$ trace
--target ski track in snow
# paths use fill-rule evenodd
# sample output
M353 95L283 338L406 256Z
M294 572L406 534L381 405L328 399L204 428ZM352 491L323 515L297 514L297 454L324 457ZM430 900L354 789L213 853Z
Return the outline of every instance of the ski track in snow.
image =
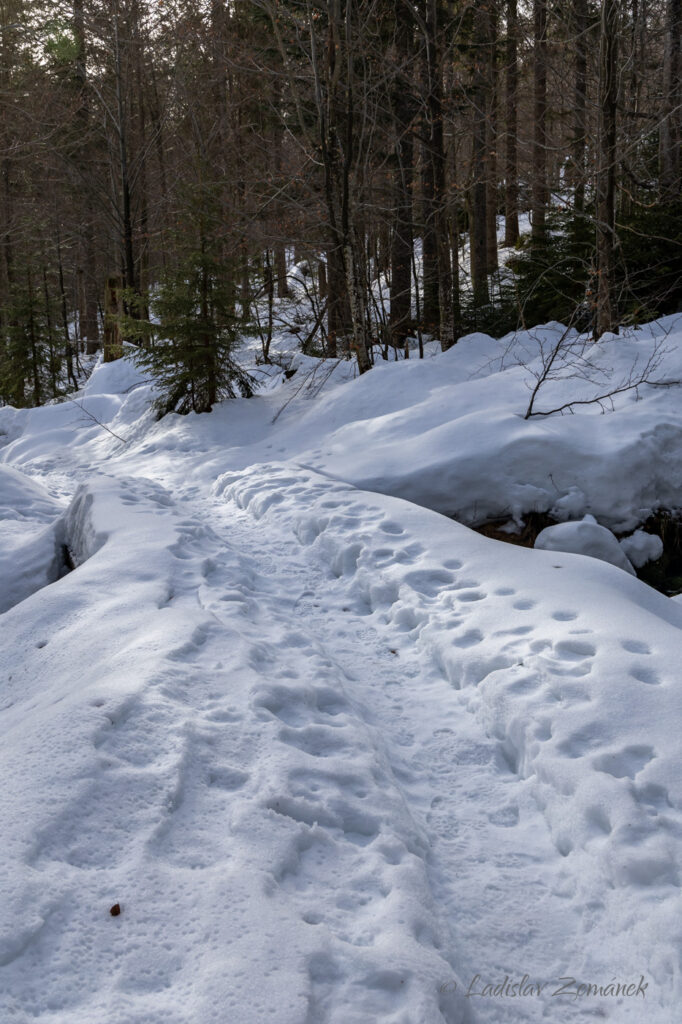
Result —
M680 710L663 650L680 624L680 611L654 594L648 606L636 579L612 585L616 570L596 563L587 570L570 556L538 551L530 571L527 552L505 549L401 500L368 494L295 465L272 464L224 474L209 488L168 469L152 480L132 475L125 458L106 463L106 476L62 456L30 466L65 500L73 473L87 482L68 513L69 538L80 568L6 613L4 626L23 659L17 671L14 649L0 663L5 746L0 811L10 840L0 864L5 920L0 930L0 1021L52 1024L428 1024L519 1024L573 1020L667 1024L679 985L681 800L671 752L643 737L630 709L637 705L645 723ZM635 981L649 981L648 1000L552 997L562 976L590 982ZM466 988L524 976L545 984L542 995L520 999L465 998ZM83 631L96 629L102 651L81 643ZM120 898L123 913L111 920L107 906ZM57 684L71 673L72 690ZM585 578L597 596L582 593Z

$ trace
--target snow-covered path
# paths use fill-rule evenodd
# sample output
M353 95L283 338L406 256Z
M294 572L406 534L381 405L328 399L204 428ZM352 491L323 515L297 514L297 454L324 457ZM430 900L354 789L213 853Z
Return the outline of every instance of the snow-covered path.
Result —
M65 499L83 481L59 528L79 568L2 615L0 813L6 839L0 857L0 1020L57 1024L261 1024L415 1024L610 1020L670 1024L680 985L680 847L682 820L677 729L682 713L676 667L682 610L619 570L582 557L504 547L400 499L363 492L291 461L238 468L249 460L215 442L175 448L165 435L109 459L113 446L89 428L76 446L19 434L4 454ZM607 986L612 981L646 986L646 996L572 995L578 982ZM532 990L483 994L485 985L517 984L526 974ZM565 977L577 979L565 995L554 995Z

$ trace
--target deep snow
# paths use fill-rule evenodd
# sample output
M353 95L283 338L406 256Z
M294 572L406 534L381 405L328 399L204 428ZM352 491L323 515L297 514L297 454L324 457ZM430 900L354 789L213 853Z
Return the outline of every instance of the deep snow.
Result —
M0 1020L57 1024L262 1024L412 1024L603 1020L671 1024L680 1000L682 783L679 747L682 701L678 672L682 608L618 568L585 555L516 548L484 538L437 513L458 514L468 521L538 508L572 520L591 512L605 526L632 531L656 506L680 506L680 414L677 388L645 389L617 398L615 411L524 421L528 371L518 357L558 331L553 325L508 344L476 336L444 355L381 366L355 381L350 363L324 368L298 356L298 373L287 382L275 371L257 399L225 403L208 416L153 420L150 387L127 360L97 368L76 401L27 412L0 408L0 563L8 609L1 617L0 880ZM682 319L668 321L605 343L591 357L621 368L667 334L666 377L679 377ZM597 985L644 982L646 996L552 995L566 976ZM539 995L486 997L473 992L525 975L543 987ZM50 584L46 559L63 541L78 568ZM550 385L553 405L579 386L571 379ZM128 443L96 426L86 408Z

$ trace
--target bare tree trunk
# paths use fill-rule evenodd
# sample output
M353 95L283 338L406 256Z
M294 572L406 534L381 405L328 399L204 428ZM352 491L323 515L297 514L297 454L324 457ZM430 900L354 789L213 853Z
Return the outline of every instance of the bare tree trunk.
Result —
M62 320L62 324L64 332L64 342L65 346L64 351L68 382L75 388L77 388L77 380L74 372L73 355L73 351L68 324L67 303L61 249L61 241L59 227L57 227L56 235L58 264L58 273L61 304Z
M428 89L427 102L429 134L429 145L428 158L431 165L431 178L433 189L433 206L432 215L436 246L439 321L438 325L441 347L444 352L455 344L455 331L452 286L451 250L447 218L447 203L443 119L443 75L441 42L443 29L439 24L439 0L427 0L426 34L427 76Z
M433 163L425 146L422 157L421 192L422 224L422 265L423 287L422 323L425 330L433 334L437 331L440 318L438 303L438 247L435 224L436 214L435 186L433 178Z
M274 85L273 103L278 120L274 130L275 135L274 144L275 180L279 182L282 172L282 145L283 127L279 120L281 101L281 80L277 75ZM274 255L275 275L277 283L277 297L285 298L290 296L290 290L288 285L285 240L277 239L274 245ZM280 222L283 215L281 204L278 208Z
M440 325L439 292L439 270L438 266L439 250L437 233L438 199L436 194L435 163L433 156L434 91L436 87L434 62L435 58L435 45L433 21L435 17L434 0L425 0L425 31L422 75L425 103L422 134L424 141L422 152L421 195L422 221L422 264L423 286L422 319L424 329L430 333L437 333Z
M48 339L49 355L49 369L52 394L52 398L56 398L58 394L57 381L57 363L55 349L50 299L46 264L43 264L42 272L45 309L45 315Z
M397 59L399 65L393 86L393 117L395 138L393 188L395 207L391 246L390 311L391 342L397 349L404 346L411 319L411 272L413 253L413 225L412 194L414 151L412 131L412 104L410 100L409 80L402 70L402 65L409 55L411 35L411 27L404 4L395 10L398 21L396 32Z
M575 37L575 75L573 113L574 117L570 173L570 177L574 192L574 208L579 214L584 210L585 194L585 158L586 136L587 86L587 42L588 20L588 0L573 0L573 30Z
M532 241L535 246L544 243L546 235L546 214L548 199L547 176L547 140L546 125L547 103L547 0L533 0L534 45L533 50L534 114L532 206L531 216L532 224Z
M486 124L486 204L487 270L488 274L494 273L498 266L497 237L497 94L498 84L497 49L498 13L496 0L490 0L488 12L488 56L487 67L488 83L487 90L488 98Z
M120 299L121 285L121 279L116 276L111 276L106 280L104 303L104 333L103 356L104 362L114 361L122 356L122 348L120 327L121 303Z
M83 289L80 322L80 331L86 353L90 355L95 353L99 345L99 327L97 315L98 289L94 241L94 231L95 211L91 190L86 186L84 200L84 214L81 226L82 277ZM79 94L79 104L76 114L77 128L84 147L87 143L90 120L90 109L87 89L86 50L83 0L73 0L73 27L76 50L75 63L75 74L76 84Z
M682 115L681 111L682 95L680 45L682 30L682 0L667 0L665 44L664 56L663 113L660 129L660 182L662 198L673 199L679 197L681 185L680 179L682 143Z
M486 71L486 49L489 35L487 6L481 4L476 6L474 14L474 37L475 45L472 99L473 115L472 138L472 184L470 228L471 269L474 305L478 307L488 304L489 299L487 272L488 261L487 238L487 195L485 154L486 150L486 125L488 77Z
M41 393L38 352L35 322L34 307L34 293L32 276L30 268L27 271L28 307L28 321L29 337L31 349L31 359L33 382L33 402L35 406L41 406Z
M617 323L614 296L615 268L614 264L615 222L617 111L618 87L617 71L618 21L619 0L603 0L601 15L599 85L599 120L598 143L596 248L597 252L597 308L594 334L596 339L608 331L612 331Z
M131 195L128 153L128 123L127 106L124 89L118 9L114 15L115 79L117 110L117 129L119 148L119 166L122 208L122 255L125 273L125 288L135 292L137 287L136 270L133 243L133 231L131 205Z
M505 83L506 133L505 188L505 231L504 246L509 247L515 246L519 237L518 197L518 155L517 151L518 131L518 23L517 0L507 0L506 78Z
M332 246L327 251L327 281L328 303L328 355L333 358L340 354L345 356L349 351L349 340L351 317L343 256L342 252L338 246Z
M290 291L288 286L286 256L286 251L284 243L278 241L274 247L274 254L275 274L277 282L277 296L280 298L289 297Z

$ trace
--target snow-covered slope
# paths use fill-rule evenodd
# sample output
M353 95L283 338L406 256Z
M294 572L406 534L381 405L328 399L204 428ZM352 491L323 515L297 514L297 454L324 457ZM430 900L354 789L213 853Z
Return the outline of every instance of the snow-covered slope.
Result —
M524 368L500 369L500 346L481 338L443 356L382 367L352 381L341 363L316 395L302 386L307 361L288 383L275 376L258 399L226 403L209 416L153 420L150 387L127 361L99 367L75 402L32 411L0 410L0 467L9 497L1 513L23 504L4 555L47 528L57 530L77 568L0 615L0 817L0 1020L49 1024L262 1024L405 1024L594 1021L670 1024L680 999L682 784L679 747L682 699L677 673L682 608L615 567L585 556L504 546L401 498L401 492L432 507L523 510L538 502L635 526L642 508L679 501L679 417L671 388L643 391L639 404L623 396L615 413L524 422ZM601 985L605 992L574 995L577 984ZM510 994L525 974L533 994ZM613 981L633 986L630 996L607 988Z

